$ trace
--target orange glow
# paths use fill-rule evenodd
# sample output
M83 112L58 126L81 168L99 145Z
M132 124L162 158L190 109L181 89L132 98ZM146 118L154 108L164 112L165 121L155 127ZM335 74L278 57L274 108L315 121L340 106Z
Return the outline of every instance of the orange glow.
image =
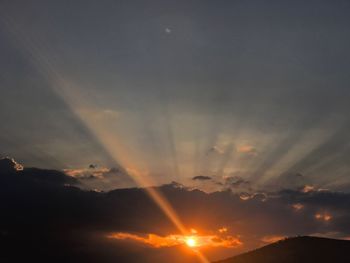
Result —
M257 155L256 149L253 146L249 145L243 145L239 147L238 147L237 151L240 153L242 153L249 154L254 156Z
M188 237L186 240L186 242L187 246L191 247L195 247L197 246L197 242L195 237Z
M295 203L297 204L293 204L292 206L294 209L294 210L298 211L304 208L304 205L299 203Z
M196 229L191 228L190 231L192 234L197 234L198 233Z
M229 230L225 227L223 227L217 230L219 231L217 232L221 233L225 233Z
M302 190L303 193L308 193L314 191L315 191L315 187L311 185L305 185L303 189Z
M324 218L325 221L328 221L332 219L333 218L329 215L325 215Z
M317 213L316 215L315 213L315 218L322 221L326 221L326 222L331 220L332 218L332 216L326 213Z
M149 234L145 235L135 234L123 232L118 232L116 233L112 233L107 236L108 238L127 241L127 240L135 242L156 248L169 247L181 245L185 245L192 248L212 247L231 248L235 248L240 246L243 244L238 238L231 236L220 237L216 235L193 235L189 236L183 235L175 235L161 236L154 234Z

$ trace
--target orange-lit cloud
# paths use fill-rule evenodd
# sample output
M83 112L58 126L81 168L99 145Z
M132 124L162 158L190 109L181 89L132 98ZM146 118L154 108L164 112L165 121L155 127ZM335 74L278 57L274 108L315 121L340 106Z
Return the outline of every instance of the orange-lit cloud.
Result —
M97 179L103 179L104 175L108 173L110 173L113 171L109 168L103 167L99 168L93 169L82 168L84 169L64 169L63 171L69 176L76 178L81 178L90 177L90 176Z
M244 244L238 238L231 236L227 236L223 237L216 235L201 235L195 234L187 236L183 235L174 234L174 235L161 236L154 234L148 234L144 235L128 233L124 232L119 232L115 233L112 233L107 236L108 238L120 240L127 240L140 243L146 245L156 248L169 247L181 245L186 245L197 248L206 247L236 248Z
M223 227L217 230L219 231L217 232L221 233L225 233L229 230L225 227Z
M316 216L315 217L317 220L326 221L326 222L331 220L332 218L332 216L330 214L326 213L318 213L314 215Z
M12 167L10 168L16 171L20 171L24 169L22 165L16 162L13 158L7 157L3 158L1 158L2 162L6 162L8 165L8 167Z
M252 195L248 193L244 192L241 192L239 196L241 200L246 201L251 199L252 197Z
M248 154L254 156L258 155L257 154L257 149L250 145L242 145L237 148L237 151L240 153Z
M315 191L315 187L311 185L305 185L302 190L303 193L307 193L310 192Z
M296 203L292 205L292 208L297 211L298 211L304 208L304 205L300 203Z
M252 194L247 192L243 192L239 194L239 198L244 201L246 201L254 198L261 201L262 202L263 202L267 201L268 197L267 194L263 193L252 193Z
M316 188L315 186L311 185L305 185L302 189L301 191L304 193L315 192L315 191L320 192L325 192L329 191L329 189L323 188Z

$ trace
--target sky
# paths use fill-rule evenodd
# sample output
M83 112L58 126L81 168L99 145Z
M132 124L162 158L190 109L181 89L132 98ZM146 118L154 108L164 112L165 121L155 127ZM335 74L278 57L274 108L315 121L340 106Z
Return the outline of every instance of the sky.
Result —
M313 184L323 188L347 190L349 122L348 105L350 94L348 87L349 39L349 3L345 1L230 1L105 1L33 1L26 3L19 1L1 1L0 47L1 61L1 132L0 143L3 156L11 156L28 166L63 169L83 169L94 163L101 167L129 166L150 177L157 184L173 181L192 185L194 176L208 176L218 181L225 177L239 176L254 182L258 187L281 187L281 177L286 174L300 174Z
M1 229L0 236L16 240L21 233L28 233L21 239L30 244L30 228L43 230L33 244L39 244L48 236L66 252L58 229L77 231L68 242L82 242L87 234L92 244L81 244L88 252L91 246L104 247L107 251L95 251L99 258L103 253L131 262L127 255L115 255L114 248L128 242L140 244L130 254L151 255L157 247L160 257L174 253L172 246L184 245L192 234L206 248L210 260L237 253L293 235L316 235L348 239L350 179L348 175L350 160L349 70L350 58L350 1L298 1L210 0L88 1L0 0L0 179L9 189L1 194L9 202L2 208L9 212L3 223L9 228ZM42 200L50 200L53 209L48 209ZM208 215L208 207L214 211L218 218ZM38 220L55 215L59 220ZM28 222L15 221L24 215ZM29 202L24 205L17 200L24 198ZM151 199L144 201L145 192ZM38 213L27 213L29 208ZM12 213L17 207L20 214ZM158 222L157 227L148 222ZM51 237L50 229L56 229ZM71 207L82 207L76 211Z

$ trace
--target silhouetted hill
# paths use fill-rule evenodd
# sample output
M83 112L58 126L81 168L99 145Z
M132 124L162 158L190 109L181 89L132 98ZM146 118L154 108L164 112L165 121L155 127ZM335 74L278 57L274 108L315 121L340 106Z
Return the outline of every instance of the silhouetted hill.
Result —
M301 237L289 238L258 249L253 251L249 252L224 260L215 263L332 263L341 263L350 262L350 241L315 237L306 237Z
M154 248L141 242L109 239L109 235L116 232L131 233L145 238L149 234L164 236L176 233L177 229L141 188L119 189L107 192L98 192L79 189L77 180L60 171L24 167L9 158L2 158L0 162L0 249L0 263L24 262L31 260L38 262L48 262L131 263L135 262L150 263L168 262L175 263L194 263L199 259L188 252L188 248L183 246L175 247ZM292 191L281 192L279 197L263 202L257 198L242 200L239 195L229 191L210 193L195 190L173 183L156 187L172 205L180 218L190 226L200 226L203 230L217 229L224 225L231 226L233 230L240 229L249 236L256 235L254 242L243 242L244 246L229 250L208 249L203 253L211 260L218 259L256 247L256 241L269 234L276 228L280 229L315 232L322 226L327 226L327 231L339 232L344 236L350 235L349 213L350 201L350 194L326 192L307 193ZM343 247L350 248L347 241L297 238L278 243L232 259L225 262L255 262L350 262L349 258ZM322 209L338 212L330 222L320 222L315 219L314 213ZM301 201L306 207L297 213L292 209L288 209L290 205ZM244 223L234 224L235 221Z

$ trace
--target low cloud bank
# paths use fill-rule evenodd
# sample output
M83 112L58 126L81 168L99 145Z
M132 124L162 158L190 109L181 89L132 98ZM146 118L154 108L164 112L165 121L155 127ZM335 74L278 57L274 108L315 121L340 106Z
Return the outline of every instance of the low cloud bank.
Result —
M104 192L99 192L79 189L79 178L60 171L23 167L11 159L5 158L0 160L0 182L2 187L0 208L3 213L0 219L0 239L5 252L0 258L6 261L25 254L19 254L14 251L23 251L31 255L47 259L56 254L60 260L101 257L106 260L99 262L111 262L117 258L119 262L135 262L135 253L129 253L116 248L126 246L122 240L111 240L106 237L111 233L133 233L134 237L151 233L161 238L178 234L177 230L157 206L148 197L142 189L136 188L121 189ZM192 188L180 187L175 183L157 187L171 203L186 227L197 229L204 236L212 236L220 229L225 229L225 235L239 238L243 245L238 248L231 248L231 254L254 248L278 237L315 234L348 239L350 235L350 194L316 189L285 190L277 192L248 194L243 198L241 193L230 190L208 193ZM136 255L144 253L151 255L156 248L145 248ZM231 183L241 185L246 183L235 178Z

